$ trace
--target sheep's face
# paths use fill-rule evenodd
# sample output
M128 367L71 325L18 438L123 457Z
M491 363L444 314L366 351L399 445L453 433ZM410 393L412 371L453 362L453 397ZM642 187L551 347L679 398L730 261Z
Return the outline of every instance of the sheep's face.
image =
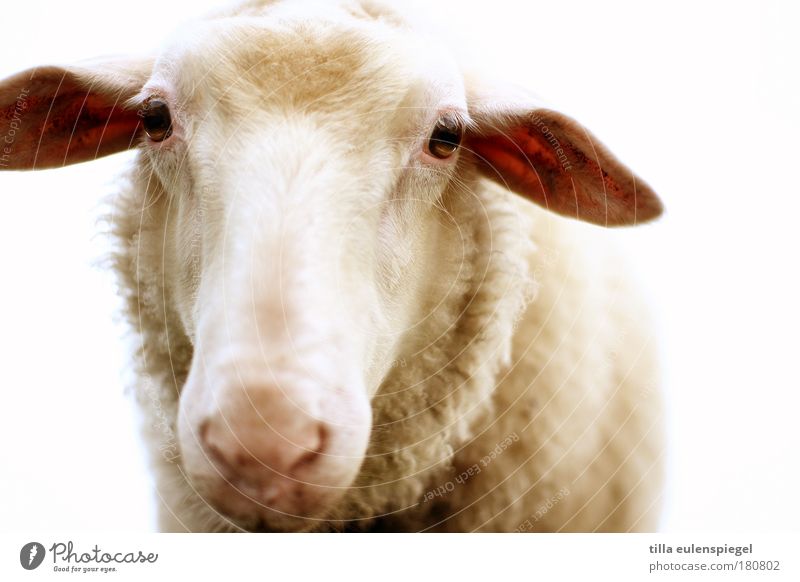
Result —
M369 0L336 3L286 0L279 2L249 2L237 11L188 26L156 59L38 68L0 82L0 133L16 137L0 154L0 168L42 168L83 161L136 146L143 190L142 224L163 216L158 266L164 273L139 294L160 294L193 346L192 363L180 397L179 440L185 472L198 493L225 516L249 528L304 529L328 513L359 472L372 429L371 401L409 343L418 346L457 329L455 320L435 330L430 313L464 290L452 268L465 253L490 253L462 235L465 221L482 220L482 208L463 212L479 173L558 213L603 225L632 224L656 217L662 208L654 193L573 120L537 103L522 92L465 80L446 48L420 35ZM447 211L460 205L459 222Z
M213 21L191 28L159 60L139 96L148 135L140 162L169 199L166 250L168 293L194 346L193 364L180 401L179 435L184 467L200 493L224 514L250 524L257 515L271 528L314 526L313 522L294 519L319 517L352 482L362 462L372 428L370 402L393 363L405 333L421 322L434 254L461 250L437 247L441 225L448 221L440 200L455 171L467 113L461 73L441 49L413 43L384 26L351 18L351 24L273 18Z

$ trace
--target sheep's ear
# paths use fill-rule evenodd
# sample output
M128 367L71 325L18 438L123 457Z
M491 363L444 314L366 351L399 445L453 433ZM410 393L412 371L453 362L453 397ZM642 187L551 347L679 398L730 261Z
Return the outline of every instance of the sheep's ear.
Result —
M542 206L559 214L604 226L632 225L654 219L662 213L662 204L651 188L624 165L584 127L574 120L554 110L538 106L534 101L517 90L490 93L473 90L469 97L470 116L473 122L465 139L465 147L472 152L481 171L484 175Z
M140 127L137 111L126 106L126 102L140 91L148 78L152 67L152 61L117 60L91 63L72 67L52 66L40 67L19 73L0 82L0 169L20 170L52 168L90 160L128 149L133 145Z

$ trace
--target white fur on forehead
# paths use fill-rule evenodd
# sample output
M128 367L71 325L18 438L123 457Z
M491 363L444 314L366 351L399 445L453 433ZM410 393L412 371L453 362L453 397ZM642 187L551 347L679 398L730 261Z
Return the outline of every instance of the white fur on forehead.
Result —
M298 15L343 14L366 20L381 20L399 26L403 26L407 23L405 15L401 15L397 7L380 0L245 0L212 14L211 16L222 17L237 15L262 15L266 13Z
M322 11L317 3L300 0L288 0L284 2L253 4L224 16L193 22L177 32L157 61L150 86L172 87L179 105L192 108L243 119L272 110L283 116L288 109L326 114L325 123L353 125L352 120L364 119L366 128L380 116L383 124L392 119L395 111L401 123L417 120L398 130L424 134L441 108L467 109L461 69L447 50L434 50L438 39L420 36L410 29L396 25L397 20L386 17L391 11L381 12L357 2L331 3ZM146 87L138 99L144 99L150 89Z

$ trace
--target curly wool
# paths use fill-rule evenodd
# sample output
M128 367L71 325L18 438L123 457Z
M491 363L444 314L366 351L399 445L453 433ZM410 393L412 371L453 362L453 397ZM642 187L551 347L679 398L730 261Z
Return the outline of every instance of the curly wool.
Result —
M453 288L405 345L402 364L391 368L373 401L373 435L357 481L324 520L308 521L309 531L604 531L653 530L657 523L661 467L660 402L656 392L657 372L643 312L618 276L619 264L594 228L555 217L496 186L469 175L443 197L442 208L461 229L463 249L441 248L441 278ZM169 531L234 531L242 529L213 510L193 489L183 474L174 438L179 397L194 350L168 297L163 250L169 200L151 181L144 165L135 165L123 190L112 199L113 264L126 300L126 315L138 338L136 388L161 503L161 529Z

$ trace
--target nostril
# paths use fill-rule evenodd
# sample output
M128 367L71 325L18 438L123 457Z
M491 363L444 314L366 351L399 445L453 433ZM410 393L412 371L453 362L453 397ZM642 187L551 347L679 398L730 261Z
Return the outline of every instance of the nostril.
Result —
M317 433L316 440L312 446L307 448L297 461L290 467L290 475L294 475L315 462L323 455L328 443L329 436L328 429L325 424L321 423L317 427Z
M211 420L205 420L199 430L202 448L212 462L226 478L231 479L240 477L242 473L264 465L264 461L259 459L248 447L246 443L242 442L227 428L221 429L217 428L218 423Z
M235 477L235 472L233 467L226 455L222 452L221 443L217 442L217 438L212 429L212 424L210 420L204 420L200 426L199 431L199 436L202 450L206 453L214 466L221 471L224 476L229 479Z

